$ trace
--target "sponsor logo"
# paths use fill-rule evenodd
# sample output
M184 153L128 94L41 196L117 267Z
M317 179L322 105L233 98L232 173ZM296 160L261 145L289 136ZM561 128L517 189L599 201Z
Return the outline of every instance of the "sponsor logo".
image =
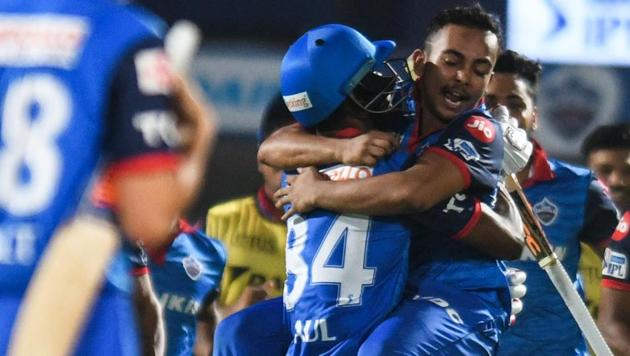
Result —
M171 93L173 83L170 64L167 56L163 49L159 48L152 48L139 51L135 56L134 61L137 74L138 85L140 92L146 95L167 95Z
M182 264L186 273L192 280L196 280L201 276L203 269L203 268L200 262L192 256L189 255L182 260Z
M625 215L624 215L617 226L611 238L616 241L619 241L623 239L628 235L628 231L630 227L628 219L629 218Z
M476 150L473 144L469 141L458 138L452 139L449 138L444 146L448 149L453 152L459 153L466 161L472 161L470 160L476 161L480 159L480 155Z
M604 265L602 273L604 275L620 279L625 279L627 274L627 259L625 255L611 250L607 248L605 252L604 261Z
M545 197L542 201L537 203L533 206L533 210L539 220L543 225L548 226L554 222L558 214L559 210L557 206Z
M290 112L296 112L312 108L313 106L307 93L308 92L301 92L293 95L283 96L286 105Z
M73 67L83 48L86 36L89 31L89 26L82 18L73 16L45 15L1 15L0 20L0 65L25 67L34 66L50 66L66 68Z
M320 173L322 173L329 177L333 181L342 181L347 180L362 179L370 177L373 175L373 168L366 166L357 166L335 165L335 166L327 168L320 170Z
M472 116L467 119L465 125L466 130L474 137L478 140L485 143L489 143L494 141L496 134L496 130L494 124L489 120L483 117L477 116Z

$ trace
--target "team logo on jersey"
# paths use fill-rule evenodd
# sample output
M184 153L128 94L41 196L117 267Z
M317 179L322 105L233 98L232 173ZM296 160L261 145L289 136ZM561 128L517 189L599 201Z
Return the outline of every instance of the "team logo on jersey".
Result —
M480 159L480 156L473 144L469 141L458 138L452 139L449 138L444 146L451 151L459 153L466 161L472 161L470 160L476 161Z
M311 102L307 92L303 92L291 95L283 96L285 103L290 112L296 112L312 108L313 106Z
M616 241L619 241L625 238L628 234L628 233L630 226L629 216L625 213L624 215L617 226L611 238Z
M483 117L479 116L471 116L466 120L465 125L466 130L474 137L478 140L485 143L489 143L494 141L496 134L496 130L494 124L489 120Z
M543 225L548 226L554 222L558 214L559 209L556 205L546 198L543 199L543 200L537 203L533 206L533 210L539 220Z
M196 280L201 276L203 268L200 262L192 256L188 255L190 256L185 257L182 261L183 266L186 273L192 280Z
M604 267L602 273L604 275L620 279L625 279L627 272L627 258L624 254L613 251L608 248L605 250L604 263Z

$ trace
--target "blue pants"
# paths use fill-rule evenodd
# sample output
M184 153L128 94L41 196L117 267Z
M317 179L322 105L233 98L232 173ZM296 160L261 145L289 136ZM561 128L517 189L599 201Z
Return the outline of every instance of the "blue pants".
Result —
M509 317L503 306L502 296L494 290L484 291L473 291L459 290L453 287L429 280L420 283L417 294L406 296L401 303L369 336L362 345L358 355L491 355L496 351L499 337L507 325Z
M102 296L96 301L88 321L81 333L80 339L74 354L79 355L108 356L114 355L129 356L139 355L139 348L135 315L131 304L129 295L121 293L113 293L106 296ZM13 325L17 312L22 300L15 296L0 295L0 355L6 354ZM50 325L51 328L62 327L64 325ZM36 338L32 342L37 343Z
M215 331L213 350L213 355L217 356L250 355L285 355L292 338L288 328L284 322L282 296L258 303L250 307L233 314L219 323Z

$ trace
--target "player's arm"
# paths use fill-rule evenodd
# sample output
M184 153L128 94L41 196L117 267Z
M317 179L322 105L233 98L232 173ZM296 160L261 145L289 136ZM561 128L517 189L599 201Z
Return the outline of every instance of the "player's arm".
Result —
M164 355L165 349L165 341L166 339L161 307L153 289L149 273L143 273L135 276L134 281L134 291L133 298L138 317L143 355L148 356L157 356Z
M259 148L258 155L258 161L278 169L294 169L299 167L316 166L325 164L340 163L352 165L374 165L378 159L391 153L398 145L395 134L377 131L371 131L353 138L333 138L315 135L307 131L298 124L293 124L278 130L264 141Z
M217 320L212 306L218 294L218 291L213 291L206 296L196 317L197 321L196 326L196 335L193 353L196 356L206 356L212 354L213 346L214 332L217 324Z
M285 216L290 216L294 213L307 212L316 207L338 212L384 216L388 215L411 214L424 211L453 195L467 188L468 183L464 174L453 162L435 153L429 152L422 155L414 166L402 172L395 172L360 180L350 180L338 182L330 182L325 179L313 168L305 169L301 174L288 178L289 186L278 190L275 194L278 208L290 202L292 206Z
M195 195L202 178L208 155L209 147L214 137L213 118L184 79L171 73L159 40L140 45L122 60L112 84L110 111L108 115L108 133L105 139L107 158L111 164L106 168L112 184L116 202L116 211L120 222L126 234L144 242L145 248L152 250L166 242L177 218ZM178 124L193 134L183 142L177 130Z
M524 236L523 231L523 223L517 208L510 195L503 185L499 185L499 191L497 195L497 202L494 209L485 204L481 203L481 215L478 223L472 228L468 234L462 237L461 241L481 252L493 258L505 260L511 260L519 258L523 247Z
M588 244L597 254L601 258L603 258L605 249L609 238L612 234L618 222L617 213L614 204L604 189L603 185L598 180L593 179L589 186L587 195L583 226L578 237L580 241Z
M187 83L181 77L176 77L173 93L179 120L185 122L193 127L191 131L195 133L188 146L184 151L176 171L162 170L121 175L114 183L117 200L117 210L120 221L126 233L143 241L146 247L151 250L162 245L168 238L176 219L180 216L196 194L203 178L203 174L208 157L210 145L214 138L215 133L208 114Z
M602 287L601 291L600 304L598 318L598 325L607 343L615 355L626 355L630 354L630 288L625 290Z

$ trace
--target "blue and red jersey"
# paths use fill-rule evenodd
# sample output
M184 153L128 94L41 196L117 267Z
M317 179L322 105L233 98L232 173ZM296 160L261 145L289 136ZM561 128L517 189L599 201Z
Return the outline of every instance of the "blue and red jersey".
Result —
M602 287L624 291L630 291L630 274L628 270L628 259L630 255L630 224L630 212L626 211L616 228L605 251L604 262L602 274Z

